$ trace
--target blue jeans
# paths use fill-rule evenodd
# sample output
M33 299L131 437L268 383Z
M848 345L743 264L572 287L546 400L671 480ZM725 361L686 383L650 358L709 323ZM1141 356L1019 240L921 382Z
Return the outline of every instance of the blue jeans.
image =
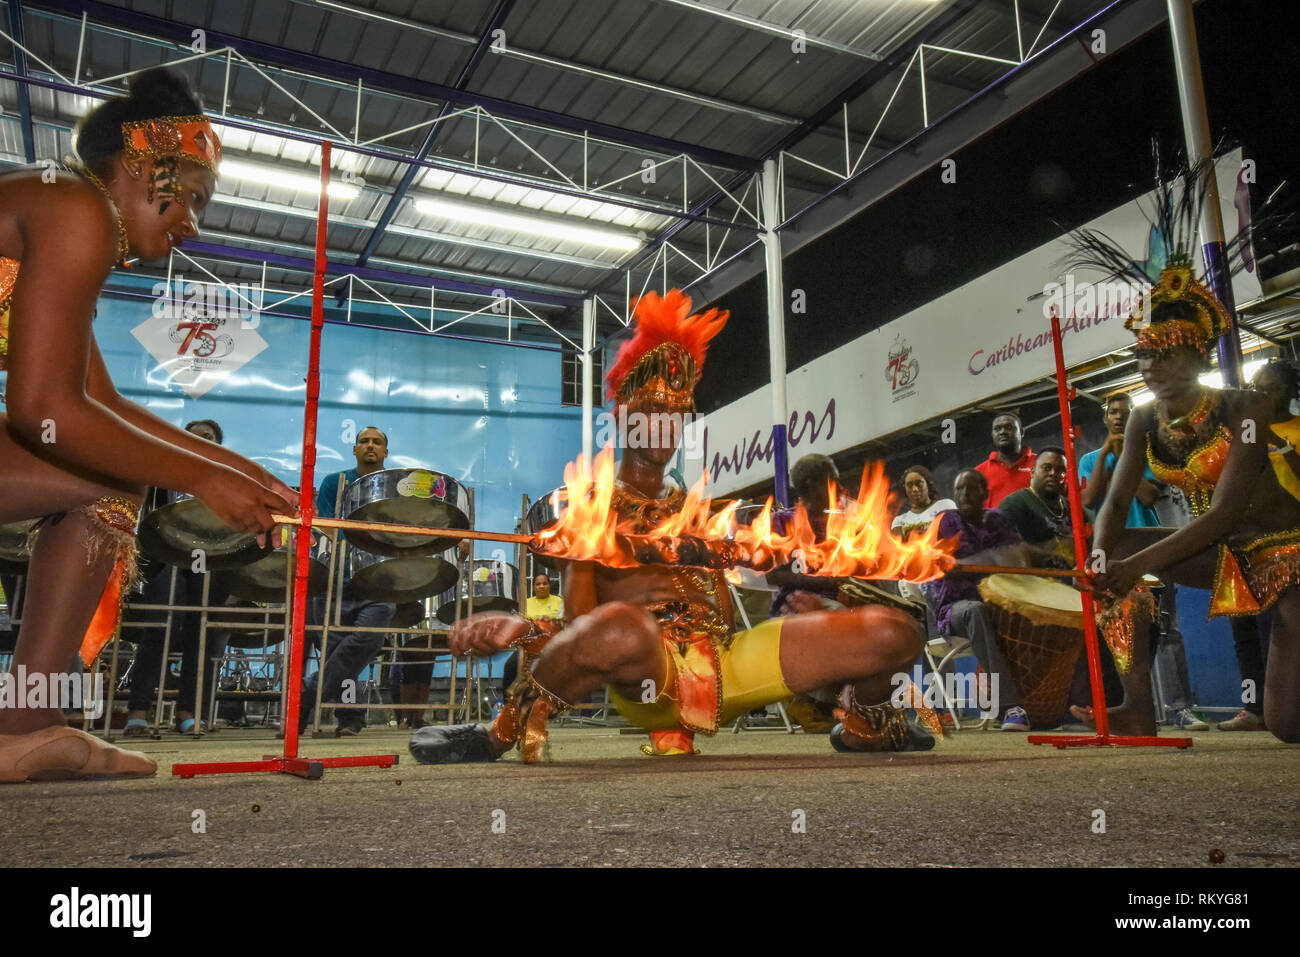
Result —
M322 669L304 680L300 716L300 731L308 724L315 705L317 681L323 673L322 701L337 701L341 699L344 681L352 678L354 682L376 656L386 637L383 632L342 632L333 629L330 634L326 657ZM394 604L345 597L341 602L340 619L344 627L385 627L397 610ZM338 725L364 726L366 713L362 709L336 708ZM318 626L325 621L325 599L317 596L311 600L309 623ZM308 630L304 641L318 647L321 639L321 632Z

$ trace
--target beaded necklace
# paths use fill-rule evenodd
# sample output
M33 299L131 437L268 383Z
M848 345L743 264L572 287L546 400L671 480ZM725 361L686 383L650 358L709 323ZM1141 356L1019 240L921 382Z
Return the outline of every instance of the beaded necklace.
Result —
M106 185L99 177L84 166L69 167L74 172L80 175L103 194L108 201L113 212L118 231L119 242L117 259L115 264L125 266L129 251L129 245L127 233L122 216Z

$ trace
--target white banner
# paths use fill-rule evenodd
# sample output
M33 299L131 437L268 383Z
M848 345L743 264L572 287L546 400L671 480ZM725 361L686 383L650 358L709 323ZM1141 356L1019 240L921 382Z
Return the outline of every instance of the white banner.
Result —
M789 462L809 452L832 454L1055 373L1048 309L1057 304L1062 320L1062 346L1068 367L1132 345L1133 337L1122 324L1133 308L1132 290L1118 283L1100 285L1109 277L1078 272L1066 277L1062 265L1071 250L1062 236L789 373L787 383ZM772 478L773 451L770 384L699 419L685 447L701 454L686 457L685 473L689 481L707 467L710 494L722 495ZM1152 209L1151 194L1086 224L1130 250L1150 249L1151 229L1142 209ZM1240 150L1220 158L1216 169L1226 234L1232 236L1242 228L1234 201L1241 164ZM1259 299L1262 288L1253 270L1233 277L1234 294L1238 303ZM1043 293L1054 282L1051 297Z

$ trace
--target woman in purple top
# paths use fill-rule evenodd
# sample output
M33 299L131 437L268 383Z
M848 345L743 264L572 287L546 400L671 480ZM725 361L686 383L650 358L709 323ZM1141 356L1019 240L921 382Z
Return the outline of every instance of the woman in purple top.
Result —
M935 613L940 632L947 636L958 635L970 641L973 652L987 673L998 676L998 703L1003 731L1029 731L1029 721L1009 672L978 589L979 576L950 572L944 578L924 585L923 590ZM969 468L957 475L954 490L956 509L943 512L939 519L938 532L942 538L959 537L955 557L976 564L1028 565L1035 551L1023 542L1014 524L1000 511L983 507L988 495L988 484L982 473Z

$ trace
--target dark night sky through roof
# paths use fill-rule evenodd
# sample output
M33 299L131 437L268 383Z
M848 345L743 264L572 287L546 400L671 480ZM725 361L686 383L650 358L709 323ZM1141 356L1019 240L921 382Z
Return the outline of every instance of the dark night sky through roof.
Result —
M788 369L794 369L1048 241L1060 233L1054 220L1072 228L1149 190L1152 176L1151 141L1156 136L1167 151L1181 150L1184 142L1167 24L956 155L957 184L941 184L938 166L860 215L785 260L784 288L806 290L809 313L787 319ZM1258 165L1256 204L1285 179L1300 193L1300 127L1294 97L1300 89L1300 35L1290 18L1277 16L1294 5L1267 0L1208 0L1198 6L1196 17L1212 134L1216 142L1240 142ZM710 348L709 365L697 391L698 410L707 413L769 382L764 280L761 273L716 302L732 311L732 321ZM979 316L954 316L954 322L979 323Z

